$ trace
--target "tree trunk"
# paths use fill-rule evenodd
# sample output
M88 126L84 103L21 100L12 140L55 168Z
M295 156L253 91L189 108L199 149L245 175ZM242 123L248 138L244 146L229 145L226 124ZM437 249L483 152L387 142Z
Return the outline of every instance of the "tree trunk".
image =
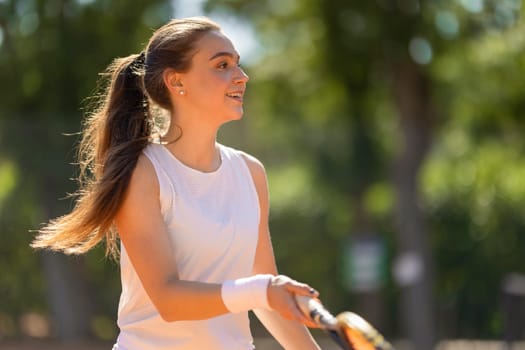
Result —
M42 268L47 284L47 290L48 302L53 322L53 333L59 339L66 342L86 339L92 336L91 326L90 322L93 315L92 299L90 293L88 280L86 275L85 260L84 256L69 257L63 254L44 251L41 255ZM42 208L46 208L46 217L51 218L63 215L66 205L55 199L64 191L64 180L66 168L53 168L49 173L41 175L39 187L41 188L40 200L42 204ZM49 134L54 135L56 133L49 133L49 129L59 131L59 127L52 128L39 127L35 128L33 136L41 139L41 144L52 145ZM49 151L55 154L63 154L67 148L67 143Z
M400 123L400 141L401 147L394 164L394 184L396 192L396 210L398 229L398 258L394 267L395 276L402 289L401 304L401 314L402 330L408 337L414 350L432 350L436 341L435 328L433 294L432 290L433 278L432 257L422 212L419 206L418 189L418 179L419 171L429 151L432 133L432 112L427 78L419 68L409 61L395 66L393 73L393 95L399 111Z
M83 270L82 258L75 258L76 261L62 254L47 252L42 253L42 266L46 280L48 284L48 296L53 322L54 334L62 341L73 341L87 339L92 335L90 325L91 311L88 295L89 290L86 285Z

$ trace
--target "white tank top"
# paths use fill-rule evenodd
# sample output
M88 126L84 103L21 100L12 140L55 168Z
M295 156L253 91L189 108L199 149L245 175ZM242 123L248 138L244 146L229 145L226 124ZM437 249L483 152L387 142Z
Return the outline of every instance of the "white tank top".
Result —
M159 183L161 211L169 234L180 279L221 284L225 280L250 276L252 272L258 236L259 212L258 196L249 170L241 153L231 148L219 144L222 165L215 172L204 173L184 165L162 145L149 144L143 152L154 166ZM113 350L241 350L254 349L247 312L223 315L205 320L165 322L161 317L144 290L123 246L121 246L121 271L122 289L118 312L118 325L121 330Z

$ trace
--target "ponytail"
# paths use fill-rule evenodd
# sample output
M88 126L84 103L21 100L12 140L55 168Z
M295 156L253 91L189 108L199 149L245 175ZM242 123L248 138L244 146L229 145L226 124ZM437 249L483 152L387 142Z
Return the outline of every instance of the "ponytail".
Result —
M102 76L107 86L103 94L95 96L98 100L94 112L89 115L84 124L78 155L80 169L79 178L79 190L74 194L77 198L76 205L71 213L52 220L41 229L31 245L34 248L47 248L71 254L85 253L105 238L106 244L106 253L116 257L118 253L117 235L112 222L123 200L139 156L150 140L154 138L152 134L154 123L150 114L149 101L155 102L155 106L173 112L170 94L163 80L163 74L166 69L174 69L180 72L186 72L191 67L191 59L195 51L195 43L207 32L221 30L217 24L204 17L182 19L174 19L157 30L150 40L144 53L114 60Z
M84 124L83 136L80 143L78 154L80 168L79 181L80 188L75 195L78 201L72 212L49 222L39 233L31 245L34 248L48 248L70 254L79 254L87 252L105 238L106 242L106 253L116 256L118 251L116 233L113 227L113 219L123 199L139 156L148 143L152 128L149 116L148 99L144 92L143 82L144 70L144 53L116 59L101 77L111 78L98 108L89 116Z

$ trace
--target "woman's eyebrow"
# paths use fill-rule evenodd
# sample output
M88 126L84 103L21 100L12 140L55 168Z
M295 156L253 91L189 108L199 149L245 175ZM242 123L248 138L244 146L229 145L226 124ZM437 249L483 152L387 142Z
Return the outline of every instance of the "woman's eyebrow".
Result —
M214 55L210 57L210 61L223 56L229 57L238 61L240 60L240 56L238 54L234 54L230 52L225 51L221 51L214 54Z

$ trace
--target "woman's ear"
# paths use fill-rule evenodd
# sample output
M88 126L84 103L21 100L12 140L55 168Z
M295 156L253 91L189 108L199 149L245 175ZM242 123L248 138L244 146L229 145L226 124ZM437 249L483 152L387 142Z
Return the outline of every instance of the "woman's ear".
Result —
M183 86L181 78L181 74L170 68L167 68L163 73L163 80L166 87L170 93L171 94L176 95L180 95L180 91L183 91Z

